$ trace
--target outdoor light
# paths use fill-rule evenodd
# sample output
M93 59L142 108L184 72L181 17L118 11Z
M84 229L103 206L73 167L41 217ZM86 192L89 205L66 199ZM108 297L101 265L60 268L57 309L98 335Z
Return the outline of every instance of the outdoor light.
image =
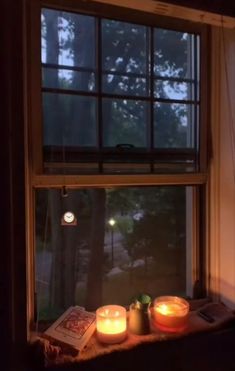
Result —
M112 226L112 228L115 224L116 222L112 217L109 221L110 226Z

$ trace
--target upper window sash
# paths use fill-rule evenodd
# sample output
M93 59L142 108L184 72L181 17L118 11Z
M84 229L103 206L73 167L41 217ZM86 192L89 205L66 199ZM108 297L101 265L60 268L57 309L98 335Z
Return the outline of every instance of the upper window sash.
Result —
M56 13L56 23L60 23L60 36L57 28L57 38L54 43L61 39L62 47L58 47L57 56L53 61L52 53L48 56L45 51L46 45L42 35L42 48L34 54L34 60L40 58L42 77L35 73L35 79L32 85L41 87L42 98L34 88L32 101L34 121L32 134L33 152L33 165L35 173L59 174L138 173L183 173L198 172L205 169L205 146L201 138L205 138L205 129L201 134L204 95L199 83L199 73L201 80L204 74L201 61L205 54L200 56L205 39L202 32L189 33L186 28L184 32L160 28L157 23L155 27L128 22L111 20L103 17L73 13L42 8L42 17L44 11L51 16L51 26ZM93 23L91 49L89 63L79 64L79 54L66 59L65 40L66 27L65 22L71 15L75 20L72 29L79 23L88 21L90 28ZM142 36L144 46L137 51L138 54L145 54L139 66L133 60L133 55L129 55L129 65L121 66L125 55L123 47L111 52L106 43L114 44L115 38L108 40L107 34L125 34L125 26L127 35L134 37L138 30ZM84 121L90 123L84 126L88 131L87 138L72 131L68 137L58 129L56 138L46 132L51 123L58 127L67 106L73 107L74 117L81 115L81 107L89 107L84 114ZM158 63L160 59L164 59L159 48L160 43L165 44L164 32L179 41L179 37L187 39L183 48L185 52L185 72L172 68L178 55L172 55L172 65L168 60ZM176 135L168 135L168 144L161 132L159 122L156 117L167 115L167 111L171 115L165 120L166 124L177 118L177 112L182 118L181 131L186 131L177 144L177 138L183 133L177 133L173 125ZM119 135L126 123L137 128L134 136L130 130ZM37 27L38 35L49 32L43 24L45 18L42 22L42 33ZM117 80L116 89L111 89L111 82ZM117 131L119 138L106 132ZM83 85L75 84L74 81L83 81ZM70 39L76 37L73 29ZM73 76L70 86L68 76ZM57 73L57 81L52 77ZM32 69L36 72L35 62ZM163 68L168 63L168 70ZM120 42L117 37L115 42ZM40 109L44 104L44 110ZM87 115L93 118L93 122ZM116 118L119 113L120 119ZM65 118L64 122L70 121ZM162 127L164 132L164 121Z

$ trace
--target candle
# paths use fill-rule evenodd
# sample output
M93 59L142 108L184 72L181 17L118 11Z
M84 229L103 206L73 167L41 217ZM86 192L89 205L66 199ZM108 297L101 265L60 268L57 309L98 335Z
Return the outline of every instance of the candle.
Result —
M153 315L157 327L164 331L175 332L182 331L185 327L187 323L189 308L189 303L185 300L181 298L173 296L161 296L163 297L156 298L154 302Z
M96 324L97 336L100 342L112 344L121 342L125 339L126 335L126 327L127 329L126 320L126 310L124 307L116 305L107 305L97 309L96 314Z

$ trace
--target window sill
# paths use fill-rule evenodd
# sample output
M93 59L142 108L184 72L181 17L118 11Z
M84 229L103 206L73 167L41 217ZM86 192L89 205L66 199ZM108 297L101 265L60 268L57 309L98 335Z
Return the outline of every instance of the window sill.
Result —
M184 332L178 333L164 333L153 327L152 332L148 335L140 336L134 335L129 333L126 340L122 344L108 345L103 345L98 342L94 334L85 348L78 354L74 354L70 348L62 348L57 345L52 343L40 336L35 337L31 344L31 348L37 352L30 352L36 354L35 364L41 364L39 369L54 370L58 369L65 370L76 369L76 364L79 370L94 370L99 371L103 369L111 370L112 364L112 371L117 370L124 370L123 365L129 363L128 370L133 369L133 361L138 370L140 359L138 362L139 356L142 362L144 357L148 362L148 358L153 360L156 356L156 364L159 356L164 357L166 362L168 362L168 351L170 358L174 356L177 348L181 348L184 343L190 348L198 337L203 342L219 333L229 329L233 329L234 340L235 338L235 317L234 312L228 309L222 304L206 303L204 299L203 301L192 301L188 327ZM197 315L197 310L210 307L212 310L216 309L215 319L213 323L209 323ZM169 369L164 367L164 371ZM152 368L147 369L152 371Z

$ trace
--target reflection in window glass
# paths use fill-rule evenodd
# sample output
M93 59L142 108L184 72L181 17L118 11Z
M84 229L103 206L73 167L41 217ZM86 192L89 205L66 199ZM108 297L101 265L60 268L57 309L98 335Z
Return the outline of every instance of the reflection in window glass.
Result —
M75 304L84 306L88 309L94 310L102 304L113 303L129 305L135 296L142 292L149 293L154 297L163 294L186 295L186 258L192 249L190 229L192 202L190 195L192 188L183 186L159 186L157 187L138 187L103 189L84 189L76 190L68 189L68 197L61 197L61 190L51 189L36 190L36 284L39 319L51 319L71 305ZM75 214L77 225L65 225L61 223L61 219L67 210Z
M43 94L44 134L44 145L57 146L96 146L96 100L91 97L46 93L45 93Z
M154 141L155 147L160 148L190 148L194 147L194 134L193 130L194 116L194 107L188 104L166 103L155 103L154 108Z

